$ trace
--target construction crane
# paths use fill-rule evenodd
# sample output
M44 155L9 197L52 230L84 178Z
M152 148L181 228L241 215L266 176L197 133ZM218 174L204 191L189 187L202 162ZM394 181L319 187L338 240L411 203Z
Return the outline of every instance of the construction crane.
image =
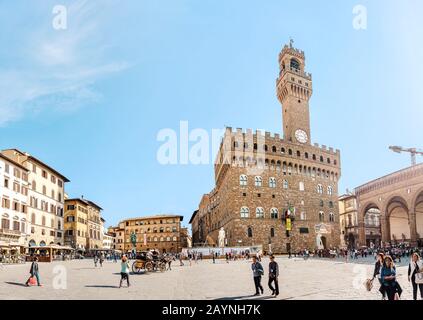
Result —
M416 165L416 155L423 155L423 150L415 148L405 148L398 146L390 146L389 149L397 153L406 152L410 153L411 155L411 162L412 166Z

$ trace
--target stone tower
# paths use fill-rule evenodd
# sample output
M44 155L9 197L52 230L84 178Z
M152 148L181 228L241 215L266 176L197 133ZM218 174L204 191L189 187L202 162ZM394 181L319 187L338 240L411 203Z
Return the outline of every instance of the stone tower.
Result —
M311 144L310 128L309 101L312 94L312 79L311 74L305 72L305 59L304 52L294 48L292 39L289 46L285 45L279 55L279 61L280 71L279 76L276 82L277 86L277 96L282 105L283 121L283 126L284 140L291 142L303 144Z

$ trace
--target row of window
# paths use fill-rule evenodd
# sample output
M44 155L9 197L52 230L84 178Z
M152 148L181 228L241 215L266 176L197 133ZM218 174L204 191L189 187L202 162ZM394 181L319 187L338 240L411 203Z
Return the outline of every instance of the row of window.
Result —
M11 226L10 220L6 218L2 218L1 223L1 229L19 231L23 233L26 233L26 222L14 221L13 222Z
M262 218L260 219L266 218L265 212L264 208L260 207L257 207L255 213L255 217L258 218ZM240 212L241 219L242 218L249 218L250 216L250 209L247 207L241 207ZM269 214L269 218L274 219L278 219L279 215L279 210L276 208L271 208ZM325 215L323 211L319 211L319 221L324 222L325 220ZM329 218L329 222L334 222L335 220L335 216L333 212L330 212L328 218ZM300 216L300 220L307 220L307 217L305 212L301 212Z
M286 151L291 157L294 153L293 150L289 148L287 151L283 146L280 150L281 155L282 154L286 154ZM312 154L311 159L315 161L319 158L320 162L325 162L324 156L320 155L319 157L314 154ZM249 146L248 142L244 142L243 147L244 150L248 150ZM265 144L261 147L265 152L269 151L269 147ZM276 146L272 146L271 149L273 153L277 153L279 151L278 150ZM304 156L305 160L310 158L308 152L304 152ZM237 149L239 148L239 144L236 140L234 143L234 148ZM296 152L296 156L301 159L301 153L298 149ZM331 159L327 156L326 161L327 165L332 163ZM253 147L254 150L258 150L258 146L256 142L255 144L254 142ZM333 161L333 165L337 165L337 161L335 158Z
M246 175L240 175L239 182L240 182L240 186L247 186L248 184L248 176ZM254 181L254 185L257 187L262 187L263 185L263 178L260 176L255 176ZM270 177L268 181L268 184L269 188L276 188L277 186L277 181L275 177ZM323 194L324 190L324 189L323 185L319 184L317 186L317 193L322 194ZM289 185L288 180L283 180L282 185L283 189L288 189ZM328 195L333 195L333 188L332 186L328 186L326 190ZM299 182L299 188L300 192L305 190L304 183L305 182Z
M161 219L161 220L143 221L135 221L129 222L131 221L126 221L126 226L140 225L157 224L169 224L178 222L175 220L177 219L166 219L168 220Z
M13 168L13 173L14 177L19 178L17 179L22 179L23 181L28 182L28 176L27 172L21 170L17 168ZM5 173L10 174L10 165L6 163L5 166Z
M2 208L7 209L11 209L17 212L26 213L27 213L27 205L19 203L20 202L15 201L11 202L10 200L6 198L2 198Z
M161 232L159 233L170 232L177 232L177 227L175 226L171 227L173 228L168 227L164 228L165 227L158 228L160 229L156 228L150 229L152 228L147 228L147 233L156 233ZM135 229L134 231L136 234L141 233L141 234L144 233L144 229ZM126 230L126 234L131 234L132 231L130 230Z
M36 214L34 213L32 213L31 218L31 223L33 224L37 224ZM47 217L43 216L41 218L41 224L42 226L46 226L46 218ZM62 225L60 220L57 220L57 229L62 229ZM55 219L51 219L50 222L51 222L50 225L51 228L55 228L54 221L55 223Z
M61 189L63 186L63 182L61 179L57 179L53 174L50 174L50 180L51 182L57 184ZM43 178L48 179L48 173L46 170L42 169L42 173L41 174ZM37 173L38 168L37 168L36 164L33 163L32 166L32 172Z
M278 161L271 160L269 166L269 160L267 159L265 160L265 164L264 168L262 159L254 160L249 157L245 158L241 157L237 161L236 157L233 157L233 165L237 165L241 167L247 167L249 166L267 169L269 168L273 170L280 171L282 170L283 175L299 174L310 177L319 177L333 181L338 181L338 173L324 169L313 167L309 167L301 165L289 163Z
M59 191L57 194L57 199L56 199L56 195L54 190L51 190L51 194L50 195L52 199L55 199L59 202L62 202L62 195ZM33 191L37 192L37 185L35 181L32 181L32 185L31 183L32 189ZM42 194L46 196L47 196L47 188L44 184L42 187Z
M17 193L20 193L26 196L28 195L28 188L24 186L21 186L17 181L13 182L13 191ZM5 178L4 181L4 187L8 189L9 189L10 185L9 183L9 179Z
M62 207L57 206L53 204L49 204L47 201L41 200L39 204L38 198L34 197L30 197L30 207L54 214L58 216L63 217L63 215L64 211Z
M168 242L172 241L175 242L177 241L177 237L175 236L173 237L159 237L161 238L155 237L149 237L147 238L147 242L162 242L166 241ZM128 237L127 242L127 243L131 243L131 241ZM122 243L121 241L119 242L119 241L117 242Z

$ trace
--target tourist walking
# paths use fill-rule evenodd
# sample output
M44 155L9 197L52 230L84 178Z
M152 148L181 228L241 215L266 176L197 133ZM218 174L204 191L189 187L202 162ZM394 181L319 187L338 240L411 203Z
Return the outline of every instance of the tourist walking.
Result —
M127 283L127 287L130 287L129 278L129 263L127 258L125 254L122 258L121 265L121 276L119 288L123 287L122 286L122 282L126 279Z
M275 261L275 257L272 255L270 256L269 271L269 276L268 285L270 289L272 292L272 296L274 295L276 298L279 294L279 287L278 283L279 269L278 263ZM272 283L274 283L275 287L272 286Z
M264 292L264 290L261 284L261 278L263 274L264 276L264 271L262 266L255 256L253 256L251 268L253 272L253 275L256 293L253 295L256 296L260 295L260 290L262 295Z
M26 286L29 286L30 280L35 277L37 282L38 287L39 286L42 286L40 282L39 271L38 261L38 257L35 256L31 265L30 272L31 277L27 279Z
M377 276L380 285L379 292L381 292L382 296L382 299L385 300L386 298L386 291L381 278L381 272L383 267L384 259L384 255L383 253L379 253L377 256L377 261L376 261L373 275L373 279L375 279Z
M402 290L399 284L396 279L396 268L392 258L388 254L384 259L384 263L381 272L381 276L382 282L384 286L389 300L399 300L400 296L401 296Z
M420 290L420 297L423 301L423 283L416 283L416 274L421 274L423 273L423 269L422 262L421 263L420 257L417 253L413 253L409 264L408 273L408 281L411 282L413 290L413 300L417 300L417 291Z
M98 259L98 257L96 253L94 256L94 263L95 267L97 267Z
M103 265L104 260L104 256L103 253L101 253L99 259L100 267L104 266Z
M213 250L212 254L213 264L215 264L215 254Z

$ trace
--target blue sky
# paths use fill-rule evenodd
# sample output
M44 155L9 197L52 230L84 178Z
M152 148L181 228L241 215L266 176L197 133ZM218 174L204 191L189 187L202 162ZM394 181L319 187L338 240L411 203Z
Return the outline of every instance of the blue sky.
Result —
M209 131L227 126L282 132L281 107L275 95L275 82L278 72L278 53L291 36L296 46L306 52L306 70L313 74L314 93L310 102L312 141L341 149L342 171L340 192L409 165L409 155L392 153L387 146L423 147L421 83L423 79L423 23L420 19L423 7L422 1L327 1L213 1L209 0L93 1L0 1L0 148L15 147L31 153L64 173L72 181L67 186L67 193L73 197L82 195L102 205L107 225L116 224L121 218L162 213L184 214L186 226L201 197L214 187L213 165L160 165L155 156L162 142L157 141L157 133L164 128L179 130L179 121L189 121L189 129L202 128ZM52 29L52 8L58 4L65 5L68 10L67 30ZM368 13L367 30L353 29L353 7L358 4L366 6Z

